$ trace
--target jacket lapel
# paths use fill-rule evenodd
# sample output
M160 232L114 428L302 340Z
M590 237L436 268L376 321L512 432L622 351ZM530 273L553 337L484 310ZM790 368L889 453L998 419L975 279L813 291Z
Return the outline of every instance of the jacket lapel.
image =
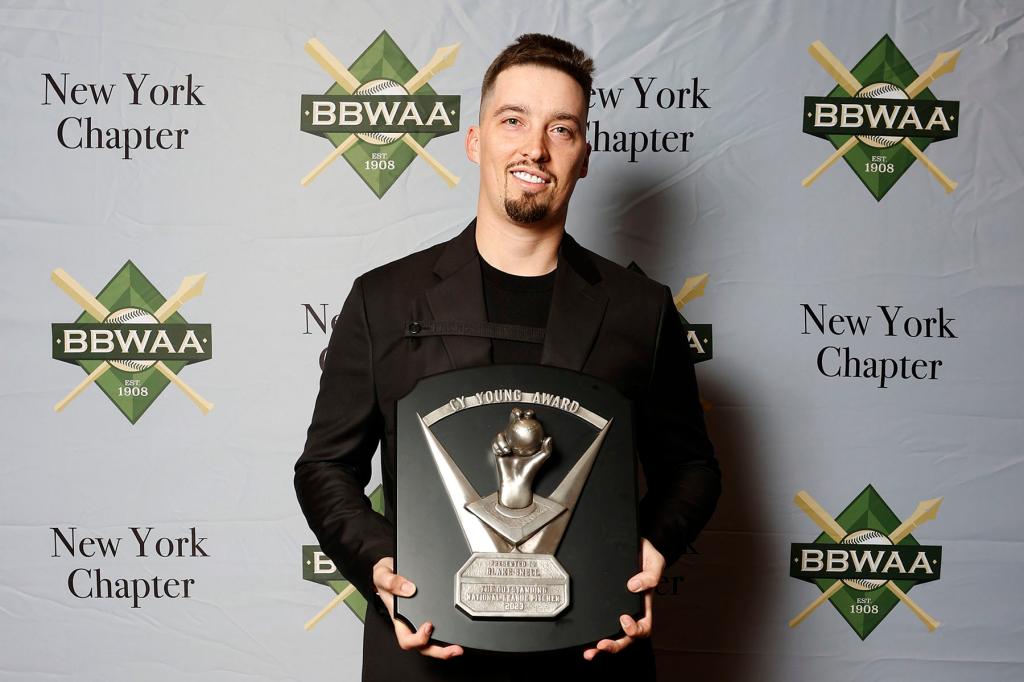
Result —
M581 371L592 348L602 321L607 303L607 295L600 286L600 274L585 250L566 232L559 249L558 264L541 360L541 364L566 368Z
M602 321L607 303L607 296L600 285L601 275L584 249L566 232L559 249L557 271L540 364L581 371L592 348ZM475 218L445 249L435 265L434 274L442 279L425 293L433 319L449 321L487 321L482 278L475 238ZM444 335L442 340L453 369L491 364L491 341L481 337Z
M448 321L486 321L486 311L481 270L475 240L475 218L457 237L450 241L435 265L434 272L442 280L426 292L427 301L434 319ZM491 364L491 342L487 338L467 336L452 336L444 335L442 340L453 369Z

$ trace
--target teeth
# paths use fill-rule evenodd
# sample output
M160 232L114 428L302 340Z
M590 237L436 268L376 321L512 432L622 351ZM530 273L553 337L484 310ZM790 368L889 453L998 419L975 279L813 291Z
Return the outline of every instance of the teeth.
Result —
M542 184L546 182L543 179L539 177L524 171L516 171L511 173L516 177L528 182L536 184Z

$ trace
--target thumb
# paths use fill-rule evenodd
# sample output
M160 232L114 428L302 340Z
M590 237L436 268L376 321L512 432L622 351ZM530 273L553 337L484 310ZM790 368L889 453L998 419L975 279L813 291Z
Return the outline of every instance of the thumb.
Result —
M391 594L408 597L413 595L416 590L415 584L402 576L395 573L390 562L386 563L383 561L377 564L374 571L373 578L374 583L378 590L383 590Z
M642 571L629 579L627 583L627 588L632 592L639 592L655 588L659 580L659 576L650 571Z
M388 579L388 584L385 588L393 594L406 597L412 596L416 591L416 586L409 580L397 574L392 574Z

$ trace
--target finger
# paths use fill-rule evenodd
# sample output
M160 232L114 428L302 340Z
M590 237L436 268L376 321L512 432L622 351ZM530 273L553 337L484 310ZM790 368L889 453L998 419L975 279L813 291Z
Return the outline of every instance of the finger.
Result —
M642 638L650 636L652 629L652 620L647 616L637 621L627 614L623 614L620 618L620 623L625 634L633 638Z
M624 633L628 636L633 637L642 636L638 623L632 617L627 614L620 615L620 624Z
M429 644L429 639L434 626L429 622L425 622L414 632L401 620L396 619L393 621L397 641L401 649L406 650L422 649Z
M615 654L619 652L628 646L633 642L633 638L627 636L616 640L606 639L600 640L596 646L599 652Z
M430 645L420 650L420 653L425 656L442 659L447 659L459 656L463 654L463 650L461 646L457 645L451 645L444 647L436 645Z
M401 620L395 620L395 632L400 647L404 650L417 650L423 655L434 658L447 659L462 655L464 652L461 646L457 645L442 646L430 644L429 639L433 631L433 624L425 621L415 633Z
M636 622L636 632L632 636L636 638L646 638L651 636L652 632L652 625L650 621L646 619L642 619Z
M653 599L651 591L647 591L644 596L645 612L643 618L636 622L636 634L630 633L635 637L650 637L653 630L653 608L652 610Z

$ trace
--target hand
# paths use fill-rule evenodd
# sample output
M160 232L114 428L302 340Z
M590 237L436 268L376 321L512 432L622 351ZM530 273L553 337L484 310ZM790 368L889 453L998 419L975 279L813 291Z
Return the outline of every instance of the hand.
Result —
M394 596L411 597L417 589L412 582L394 572L394 561L392 557L384 557L375 564L373 570L373 582L392 619L397 641L402 650L418 650L420 654L431 657L445 659L461 655L464 650L456 644L444 647L428 643L434 626L429 621L424 623L414 633L403 621L394 618Z
M596 648L585 649L582 656L587 660L592 660L599 652L617 653L632 643L635 639L650 637L653 626L652 603L652 591L658 584L665 566L664 556L645 538L641 538L642 570L627 581L627 588L632 592L644 591L645 615L637 622L628 614L620 615L620 623L626 636L615 640L603 639L596 644Z

